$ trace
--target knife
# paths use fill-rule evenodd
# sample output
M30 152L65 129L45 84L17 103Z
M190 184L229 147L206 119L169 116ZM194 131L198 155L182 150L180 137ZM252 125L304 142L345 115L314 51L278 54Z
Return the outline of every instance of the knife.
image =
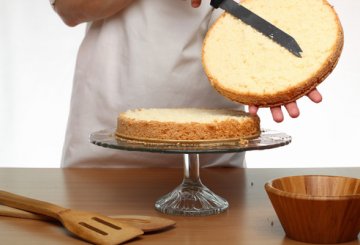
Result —
M301 54L302 50L299 45L294 38L254 13L236 2L232 0L211 0L210 5L215 8L219 7L242 21L274 41L289 51L296 56L301 58Z

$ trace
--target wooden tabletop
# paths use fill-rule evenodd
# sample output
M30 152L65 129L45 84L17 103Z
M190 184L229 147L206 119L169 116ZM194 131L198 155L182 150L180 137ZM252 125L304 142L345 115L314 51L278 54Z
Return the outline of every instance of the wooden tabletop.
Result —
M160 197L175 188L182 181L182 169L14 169L6 169L0 169L0 189L22 195L54 203L68 208L99 212L108 215L129 214L152 215L174 219L177 223L174 228L162 232L146 235L126 243L132 245L143 244L170 245L231 244L260 245L285 245L289 244L298 245L303 244L286 238L278 219L264 190L264 183L271 179L283 176L307 174L327 174L360 177L360 168L322 169L255 169L221 168L201 169L200 174L203 183L217 194L227 199L230 205L229 209L223 214L204 217L192 217L170 216L157 212L154 208L155 201ZM0 244L52 244L88 244L72 236L59 225L42 221L26 220L14 218L0 217ZM345 244L351 245L360 244L360 240Z

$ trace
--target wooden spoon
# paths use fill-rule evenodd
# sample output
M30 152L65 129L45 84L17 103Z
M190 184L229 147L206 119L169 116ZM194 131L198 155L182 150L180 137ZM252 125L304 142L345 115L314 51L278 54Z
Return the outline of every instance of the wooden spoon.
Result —
M113 218L125 224L131 225L136 227L140 229L144 232L153 232L160 231L175 225L175 221L169 219L152 216L136 215L114 215L109 217ZM18 209L2 205L0 205L0 216L14 217L18 218L31 219L49 221L54 221L54 219L50 217L38 214L33 213Z
M73 210L62 207L46 202L25 197L4 191L0 191L0 202L8 206L48 216L58 220L62 223L64 227L72 233L85 240L97 244L107 244L105 245L119 244L134 238L143 234L142 230L133 226L128 225L116 220L100 214Z

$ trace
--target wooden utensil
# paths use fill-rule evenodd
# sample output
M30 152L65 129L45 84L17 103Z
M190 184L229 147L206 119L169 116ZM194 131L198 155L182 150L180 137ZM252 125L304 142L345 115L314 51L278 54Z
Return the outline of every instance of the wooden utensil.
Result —
M125 223L136 227L139 228L145 232L153 232L160 231L175 225L176 222L174 220L158 217L153 216L135 215L115 215L110 217Z
M131 225L136 227L140 229L145 233L149 232L153 232L160 231L175 225L175 221L169 219L152 216L136 215L114 215L109 217L113 218L125 224ZM0 216L14 217L18 218L31 219L49 221L54 221L54 219L50 217L38 214L36 214L22 210L2 205L0 205Z
M347 177L335 176L307 175L305 176L295 176L285 177L273 180L265 184L265 188L274 208L285 231L286 235L292 239L308 243L325 244L331 244L347 242L356 240L360 231L360 179Z
M109 245L116 244L120 244L143 234L141 229L125 224L116 220L100 214L73 210L58 206L54 204L29 198L0 190L0 202L8 206L36 213L51 217L60 221L67 230L85 240L97 244L104 244Z

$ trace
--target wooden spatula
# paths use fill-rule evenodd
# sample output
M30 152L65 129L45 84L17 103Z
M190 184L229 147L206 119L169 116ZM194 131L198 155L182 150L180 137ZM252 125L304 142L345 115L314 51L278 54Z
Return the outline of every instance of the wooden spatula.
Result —
M51 217L60 221L67 230L85 240L97 244L102 244L111 245L120 244L143 234L141 229L125 224L116 220L100 214L73 210L58 206L54 204L46 202L25 197L4 191L0 191L0 202L8 206L36 213Z
M113 215L115 216L111 216L111 217L127 224L132 225L138 228L139 228L145 232L153 232L160 231L175 225L175 221L170 219L158 217L141 215Z
M144 232L153 232L160 231L175 225L175 221L170 219L152 216L138 215L114 215L109 217L113 218L125 224L131 225L136 227L140 229ZM54 219L50 217L14 208L2 205L0 205L0 216L15 217L17 218L30 219L49 221L54 221Z

